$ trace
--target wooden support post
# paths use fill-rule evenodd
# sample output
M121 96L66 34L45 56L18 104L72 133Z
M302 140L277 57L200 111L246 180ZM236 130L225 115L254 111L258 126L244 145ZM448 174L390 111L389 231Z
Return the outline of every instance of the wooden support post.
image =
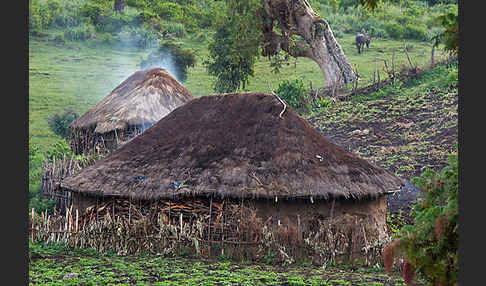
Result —
M375 78L377 71L377 57L375 57L375 64L373 78L373 84L375 84Z
M334 197L333 199L330 213L330 217L333 218L334 213L335 199Z
M212 208L212 202L213 198L211 195L210 202L209 215L208 232L208 241L212 241L211 240L210 238L211 230L211 224ZM210 242L209 243L208 250L208 254L210 257L211 253L211 246Z
M35 226L35 212L34 208L32 208L31 213L32 224L31 225L31 241L34 242L34 238Z
M77 207L76 209L76 215L75 228L75 232L77 233L79 229L78 226L79 228L79 215Z

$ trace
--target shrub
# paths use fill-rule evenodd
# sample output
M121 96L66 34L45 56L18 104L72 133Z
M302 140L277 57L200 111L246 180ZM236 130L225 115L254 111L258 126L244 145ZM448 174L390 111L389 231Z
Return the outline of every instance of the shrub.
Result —
M141 48L147 48L152 47L156 44L159 37L156 31L152 28L148 27L148 25L141 26L124 26L121 30L118 35L118 40L128 45L132 45Z
M64 33L64 38L75 41L80 41L92 38L95 36L95 28L92 24L88 23L82 23L78 26L70 27L66 27Z
M293 80L285 80L279 84L276 93L288 104L298 111L307 111L309 102L308 101L308 97L307 92L301 79L297 79Z
M40 2L39 0L31 0L29 3L29 29L32 31L38 31L46 29L54 23L57 17L61 12L61 7L60 3L56 0L49 0Z
M396 21L392 20L385 24L384 28L388 35L390 37L394 39L402 39L404 34L404 27Z
M34 144L29 140L29 209L34 208L36 212L46 211L46 209L50 209L54 206L55 202L48 199L44 199L40 197L41 186L40 184L42 173L43 159L44 157L38 146Z
M403 36L404 38L420 40L426 40L427 38L427 31L425 25L406 24L405 27Z
M184 24L180 23L177 23L169 21L162 21L161 28L160 32L165 36L172 36L180 38L184 37L186 33Z
M73 154L71 150L70 146L67 140L65 139L60 139L53 144L51 148L46 151L45 154L46 159L51 161L55 158L58 159L62 159L63 157L64 156L69 157Z
M439 174L429 169L420 176L415 178L411 181L422 188L425 195L424 199L414 206L412 213L414 220L414 224L404 226L396 236L394 241L384 248L383 255L386 271L390 272L395 258L400 256L405 257L403 273L406 284L410 286L415 275L419 273L432 285L457 285L458 277L458 173L458 160L457 155L451 155L448 159L448 165Z
M79 117L79 114L69 107L62 113L56 113L50 116L46 119L49 126L54 133L66 139L70 136L71 131L68 126L76 119Z
M152 8L155 14L157 14L160 18L164 19L177 21L183 19L183 12L182 8L178 3L157 1L158 2L153 2L155 3Z

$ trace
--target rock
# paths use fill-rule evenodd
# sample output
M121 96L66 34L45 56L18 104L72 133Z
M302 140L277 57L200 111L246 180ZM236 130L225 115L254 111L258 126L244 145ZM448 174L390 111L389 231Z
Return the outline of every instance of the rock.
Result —
M77 273L68 273L67 275L66 273L63 277L63 279L72 279L77 277L80 275Z

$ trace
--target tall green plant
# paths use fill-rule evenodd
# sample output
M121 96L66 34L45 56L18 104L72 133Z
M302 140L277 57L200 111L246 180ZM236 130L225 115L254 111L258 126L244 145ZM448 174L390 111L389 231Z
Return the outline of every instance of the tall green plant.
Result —
M277 89L276 93L287 103L295 109L299 111L307 111L309 102L308 101L307 91L306 90L303 81L300 79L296 79L294 80L285 80L280 83Z
M458 194L459 190L458 181L458 160L457 155L451 155L448 160L449 165L439 173L429 170L425 171L420 177L415 178L411 181L422 188L425 195L424 199L413 208L414 224L404 226L396 236L394 241L383 250L383 258L386 270L390 272L395 258L404 256L405 260L403 268L404 281L410 286L416 274L421 274L430 285L439 286L458 285Z
M49 126L54 133L64 138L68 138L71 132L69 125L75 120L79 117L79 114L71 108L69 106L64 112L60 113L55 113L50 116L46 119Z
M257 11L261 6L261 2L256 0L244 1L229 0L227 6L226 13L215 21L216 33L213 38L208 47L209 51L209 58L204 63L209 74L216 77L213 87L216 92L233 92L240 88L244 89L249 79L254 73L254 65L259 55L260 33L258 28L261 24L262 19L257 16Z

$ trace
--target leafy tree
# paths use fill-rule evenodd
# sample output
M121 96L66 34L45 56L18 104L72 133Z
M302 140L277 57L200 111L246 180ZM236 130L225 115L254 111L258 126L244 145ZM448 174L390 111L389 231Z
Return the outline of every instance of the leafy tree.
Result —
M314 11L307 0L252 0L246 1L228 0L226 14L217 25L218 38L209 46L210 56L207 66L209 73L218 77L214 88L222 87L226 83L231 83L230 86L221 88L233 90L246 84L249 76L253 76L253 64L258 56L278 57L282 51L293 57L306 57L315 61L320 68L329 86L350 82L356 79L351 66L333 35L328 23Z
M209 74L215 76L216 80L213 84L214 91L223 93L232 92L245 87L248 82L248 77L253 75L254 71L253 67L258 55L258 46L260 42L260 35L255 27L260 27L262 23L260 18L254 16L260 6L258 0L251 0L249 1L230 1L227 13L220 16L221 18L216 20L216 33L208 46L209 50L209 59L204 62Z
M450 11L438 17L440 24L446 29L434 38L435 42L434 41L434 46L438 46L440 44L444 44L446 50L451 54L457 56L459 49L458 40L459 34L458 21L458 17L457 12Z
M459 191L458 180L458 160L457 155L451 155L448 160L449 165L439 173L429 170L425 171L421 176L413 179L414 183L423 189L425 198L414 207L412 213L414 220L413 225L405 225L396 236L394 241L384 248L383 257L386 270L390 273L394 260L398 257L404 257L403 276L407 285L411 285L416 273L421 274L430 285L439 286L458 285L458 195Z
M440 44L444 44L446 50L452 55L458 56L457 55L459 51L458 39L459 35L458 16L457 11L448 10L442 15L438 17L438 21L440 25L444 28L443 32L434 37L434 46L438 46ZM373 11L377 8L381 1L382 0L358 0L360 4ZM431 5L442 3L447 4L457 4L457 0L431 0L426 1Z

